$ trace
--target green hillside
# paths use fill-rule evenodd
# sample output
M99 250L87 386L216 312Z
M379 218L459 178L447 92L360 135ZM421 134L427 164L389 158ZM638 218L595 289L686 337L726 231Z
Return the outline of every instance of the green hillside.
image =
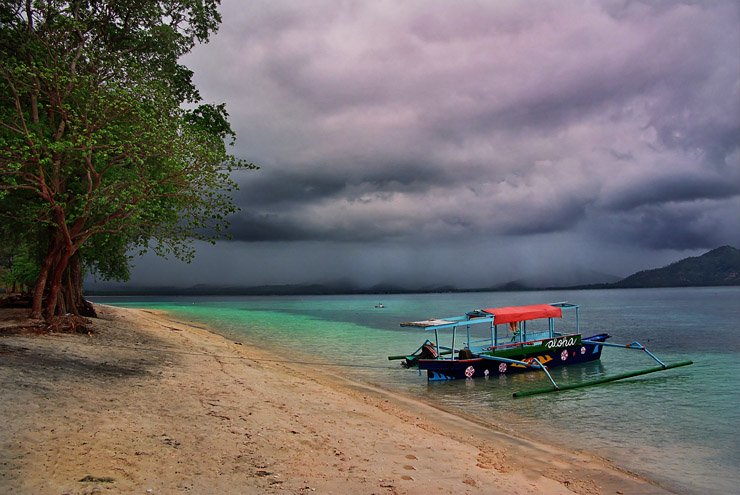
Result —
M670 287L695 286L723 286L740 285L740 250L730 246L723 246L706 253L698 257L689 257L671 264L666 267L638 272L614 284L607 284L611 288Z

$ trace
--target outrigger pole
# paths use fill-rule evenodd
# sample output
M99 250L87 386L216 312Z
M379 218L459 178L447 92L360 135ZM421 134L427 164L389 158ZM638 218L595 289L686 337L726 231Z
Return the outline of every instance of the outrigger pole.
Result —
M506 358L490 356L482 354L474 354L474 357L479 358L506 363L513 364L522 365L528 367L538 368L543 370L555 388L557 389L557 385L554 381L549 372L546 366L544 366L537 358L533 358L531 362L515 360Z
M645 352L652 358L660 364L660 366L639 371L615 375L581 383L561 386L557 385L553 380L551 376L547 373L548 377L554 386L545 388L513 393L513 398L521 397L584 387L596 385L609 382L646 374L683 366L692 365L694 361L685 361L667 365L650 352L640 343L636 341L626 345L601 342L597 345L626 348L629 349L641 350Z
M644 370L606 377L596 380L569 385L564 385L513 393L513 397L521 397L552 392L572 389L585 387L618 380L664 370L693 364L693 360L681 362Z

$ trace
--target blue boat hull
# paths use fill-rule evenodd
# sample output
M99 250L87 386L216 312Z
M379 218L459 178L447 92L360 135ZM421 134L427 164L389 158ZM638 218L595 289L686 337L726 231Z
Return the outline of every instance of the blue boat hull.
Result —
M427 370L428 381L435 381L483 377L539 370L535 367L496 361L479 357L474 357L470 359L419 359L418 364L420 370ZM607 334L600 334L582 340L581 344L519 355L506 355L507 359L519 361L530 361L535 358L548 368L578 364L600 359L602 348L599 344L611 336Z

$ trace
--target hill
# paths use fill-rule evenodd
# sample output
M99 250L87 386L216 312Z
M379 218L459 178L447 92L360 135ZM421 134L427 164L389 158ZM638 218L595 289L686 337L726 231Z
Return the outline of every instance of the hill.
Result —
M710 286L723 286L740 285L740 250L730 246L723 246L708 252L701 256L685 258L662 268L640 271L618 282L604 285L609 288L636 288L659 287Z

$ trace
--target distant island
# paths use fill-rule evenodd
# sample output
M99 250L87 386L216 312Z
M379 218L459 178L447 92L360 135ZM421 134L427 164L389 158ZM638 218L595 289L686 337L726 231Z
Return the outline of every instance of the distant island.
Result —
M380 284L369 287L359 287L349 282L339 282L331 284L309 284L265 285L248 287L199 285L184 288L163 286L157 287L146 287L124 286L112 289L86 291L88 295L99 296L126 295L279 295L318 295L363 294L428 293L459 292L554 290L633 288L688 287L715 286L740 286L740 250L731 246L722 246L697 257L689 257L660 268L641 271L615 282L583 285L539 287L531 287L519 282L511 282L491 287L462 289L451 286L430 286L411 289L391 284Z
M614 283L582 286L579 288L646 288L720 286L740 286L740 250L731 246L722 246L697 257L691 257L680 260L662 268L641 271L629 276L624 279Z

